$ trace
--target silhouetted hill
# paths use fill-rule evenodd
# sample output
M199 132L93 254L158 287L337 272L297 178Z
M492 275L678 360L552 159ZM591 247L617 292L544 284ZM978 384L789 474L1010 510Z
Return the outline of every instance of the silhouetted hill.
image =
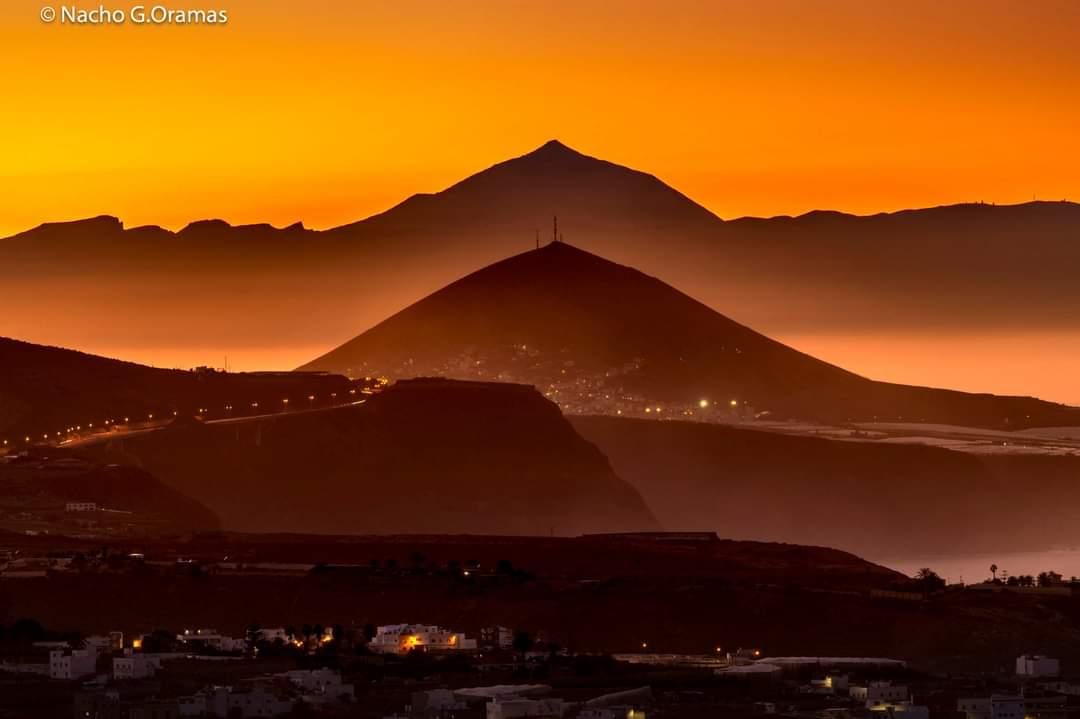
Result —
M98 465L51 453L53 456L33 456L9 463L0 463L0 511L5 521L28 512L54 524L53 531L62 530L65 523L71 524L67 531L85 533L88 529L74 527L74 520L87 520L102 527L121 528L121 533L158 534L170 532L211 531L221 527L218 518L204 505L163 484L147 472L131 467ZM71 513L65 511L67 502L91 502L108 511Z
M748 218L725 222L651 175L583 155L555 141L525 155L496 165L437 193L415 196L372 218L325 231L252 225L234 227L220 221L195 222L178 233L151 226L125 230L116 217L50 224L0 241L0 308L34 308L0 313L0 333L52 344L126 352L131 347L168 348L197 342L206 346L325 347L352 335L472 270L533 245L535 232L550 240L552 216L557 215L568 240L590 251L658 274L714 308L737 308L740 320L770 334L829 333L1024 332L1029 352L1046 351L1035 332L1074 331L1080 303L1075 275L1080 263L1080 206L1064 202L1036 202L1006 207L970 204L859 217L827 211L767 219Z
M661 231L672 229L682 232L692 227L704 228L719 220L715 215L652 175L579 153L556 140L551 140L532 152L494 165L438 193L414 195L389 211L363 221L335 229L332 233L378 229L399 233L408 229L425 231L432 227L442 227L454 233L463 226L471 228L481 218L489 230L504 227L520 235L520 241L528 241L538 230L546 240L552 238L554 214L558 214L571 239L609 229L612 221L639 231Z
M597 417L574 417L571 423L610 458L614 469L641 493L666 529L711 529L729 536L832 546L877 559L1037 550L1074 545L1080 538L1080 457L972 455L928 446L846 441L786 435L720 425ZM1017 522L1003 532L1001 517L1039 517L1036 521Z
M813 547L722 541L639 541L620 538L476 537L442 536L335 537L217 535L178 540L110 545L110 552L137 551L146 554L146 565L133 570L58 574L47 581L7 581L0 608L5 625L31 615L46 625L92 634L121 629L128 636L166 626L211 626L238 637L251 625L299 627L313 618L352 628L422 619L474 635L493 624L525 628L577 654L639 651L642 640L658 653L712 654L716 648L761 648L766 656L892 657L916 661L920 671L994 675L1033 645L1071 665L1080 660L1074 596L1037 593L952 590L915 602L875 596L874 589L912 589L912 583L885 569L840 552ZM22 547L25 554L96 552L101 546L64 537L2 536L6 547ZM268 576L257 571L214 571L225 556L232 566L255 562L326 563L300 576ZM629 669L616 676L578 657L589 676L574 679L608 687L612 681L640 687L643 673ZM666 716L716 716L713 707L689 697L687 713ZM643 670L651 677L667 683L684 676L668 669ZM204 573L169 561L180 557L208 566ZM507 562L529 582L497 570L500 562ZM462 566L480 566L465 577Z
M774 416L836 421L891 419L1012 428L1080 422L1079 410L1026 398L1004 398L873 382L795 351L725 317L653 277L559 242L510 258L473 273L409 307L303 368L351 374L384 374L396 377L431 374L528 382L549 390L565 410L580 413L624 407L636 415L657 404L670 415L727 411L732 402L740 413L767 412ZM697 407L702 398L710 404L707 409Z
M640 496L612 472L605 457L576 433L555 406L530 387L428 380L400 383L361 406L303 415L283 415L255 423L213 426L190 424L115 442L94 452L103 460L141 465L179 490L205 503L220 515L225 527L232 530L337 533L438 533L568 535L590 532L644 530L658 526Z
M212 371L200 372L160 369L59 348L42 346L0 337L0 438L18 444L27 434L37 441L46 433L52 438L71 427L122 423L126 416L132 422L144 421L153 413L160 419L175 412L190 415L202 408L212 408L214 415L223 416L227 405L235 408L229 412L239 415L258 411L251 408L252 403L259 403L264 412L279 409L283 398L292 396L299 400L312 393L325 400L331 392L346 393L352 384L344 377L278 373L228 373Z

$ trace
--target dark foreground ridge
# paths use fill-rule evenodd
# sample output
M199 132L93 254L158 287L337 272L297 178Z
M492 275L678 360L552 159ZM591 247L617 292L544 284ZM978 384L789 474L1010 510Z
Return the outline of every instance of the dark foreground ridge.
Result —
M617 473L641 492L663 526L669 529L714 529L726 535L838 547L874 559L924 557L958 550L973 555L1046 550L1079 542L1080 456L969 454L931 446L837 440L694 422L665 422L596 416L570 418L576 429L608 456ZM1021 523L1007 533L1001 532L1001 515L1038 516L1040 521Z
M582 439L556 407L533 388L432 379L403 382L370 399L367 404L318 413L279 415L259 422L216 426L188 423L157 432L113 441L92 451L102 461L137 464L219 513L225 528L237 530L342 533L430 532L441 533L572 535L588 532L649 530L659 527L639 494L616 475L599 449Z

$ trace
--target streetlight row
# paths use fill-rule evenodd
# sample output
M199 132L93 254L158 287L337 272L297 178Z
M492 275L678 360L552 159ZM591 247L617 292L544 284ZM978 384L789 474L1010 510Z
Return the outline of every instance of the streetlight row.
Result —
M74 425L53 434L47 433L41 433L42 440L47 441L52 437L59 438L63 436L83 431L83 425ZM122 421L107 419L103 422L102 426L106 427L132 423L130 416L125 416ZM211 410L207 407L196 408L197 413L201 415L209 414ZM24 443L29 444L35 440L36 435L32 436L28 434L23 437ZM0 447L6 447L11 446L10 439L1 439ZM227 404L223 406L225 412L231 412L235 406L231 404ZM147 414L146 422L155 420L155 414L152 412ZM258 401L252 401L249 406L253 409L258 409L260 405ZM313 393L307 396L309 403L313 403L317 397ZM281 403L287 408L290 402L290 398L284 398ZM337 398L338 392L331 392L329 397L333 400ZM348 391L349 395L353 396L357 394L357 390L353 388ZM170 415L176 418L179 414L178 410L172 410ZM89 423L85 426L88 430L94 428L94 423Z

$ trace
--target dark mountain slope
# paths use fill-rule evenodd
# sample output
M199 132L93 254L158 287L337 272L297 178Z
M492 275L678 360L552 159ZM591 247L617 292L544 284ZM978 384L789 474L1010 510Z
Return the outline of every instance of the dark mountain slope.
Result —
M278 373L245 373L201 372L160 369L59 348L42 346L0 337L0 439L21 440L28 434L35 442L46 432L51 438L73 426L121 422L127 416L133 422L145 420L154 412L159 419L167 413L193 414L200 408L212 406L217 414L227 405L234 406L236 414L249 411L251 403L258 402L263 408L278 408L285 397L301 397L313 393L324 398L332 392L347 393L351 383L344 377Z
M574 383L585 387L580 394L627 399L632 403L664 402L676 413L695 407L700 399L783 416L832 421L884 418L1010 428L1080 422L1080 411L1027 398L1003 398L873 382L793 350L735 322L652 277L562 243L553 243L479 270L429 296L303 368L357 374L478 376L531 383L547 388Z
M224 526L230 530L335 533L436 533L570 535L586 532L643 530L658 527L638 493L617 477L602 454L575 432L556 407L529 387L429 380L401 383L358 407L301 415L284 415L254 424L210 426L189 423L96 449L95 456L110 461L138 463L181 491L203 502L220 514Z
M76 527L77 520L89 520L95 525L111 528L114 536L118 525L127 531L142 534L174 533L196 530L207 531L220 529L220 521L206 506L165 485L146 472L132 467L104 466L79 461L62 453L50 453L21 458L17 461L0 463L0 511L6 523L28 512L39 521L52 521L50 526L32 528L49 532L87 532L86 528ZM88 502L96 504L103 512L65 512L67 502Z
M737 538L758 538L832 546L876 558L1042 550L1055 546L1073 546L1080 538L1080 457L978 456L927 446L845 441L785 435L703 423L653 421L598 417L576 417L571 420L580 433L607 454L617 472L641 492L663 525L670 529L710 529ZM1038 517L1035 521L1014 523L1003 530L1004 517Z

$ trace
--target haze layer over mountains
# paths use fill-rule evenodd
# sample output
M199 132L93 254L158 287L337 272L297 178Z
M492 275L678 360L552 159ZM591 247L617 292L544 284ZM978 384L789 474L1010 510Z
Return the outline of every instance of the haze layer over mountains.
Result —
M1004 398L873 382L782 345L714 311L655 278L558 241L481 269L451 284L302 368L356 376L385 375L393 378L429 375L522 382L538 386L572 413L715 419L764 417L832 422L871 421L921 422L1012 429L1080 423L1080 410L1024 398Z
M1069 379L1064 358L1080 347L1080 289L1074 279L1080 267L1080 206L1063 202L1037 202L1016 206L962 205L861 217L819 211L796 218L721 220L653 176L585 156L553 141L524 156L496 165L434 195L416 195L382 214L325 232L257 225L234 228L220 221L196 222L176 234L156 227L128 228L112 217L41 227L0 242L0 265L4 270L0 307L19 308L0 317L0 334L173 366L211 363L227 352L241 367L293 366L334 346L442 286L480 267L534 246L536 235L550 239L554 214L568 243L656 275L727 316L862 374L972 390L1032 394L1058 401L1080 400L1080 380Z

